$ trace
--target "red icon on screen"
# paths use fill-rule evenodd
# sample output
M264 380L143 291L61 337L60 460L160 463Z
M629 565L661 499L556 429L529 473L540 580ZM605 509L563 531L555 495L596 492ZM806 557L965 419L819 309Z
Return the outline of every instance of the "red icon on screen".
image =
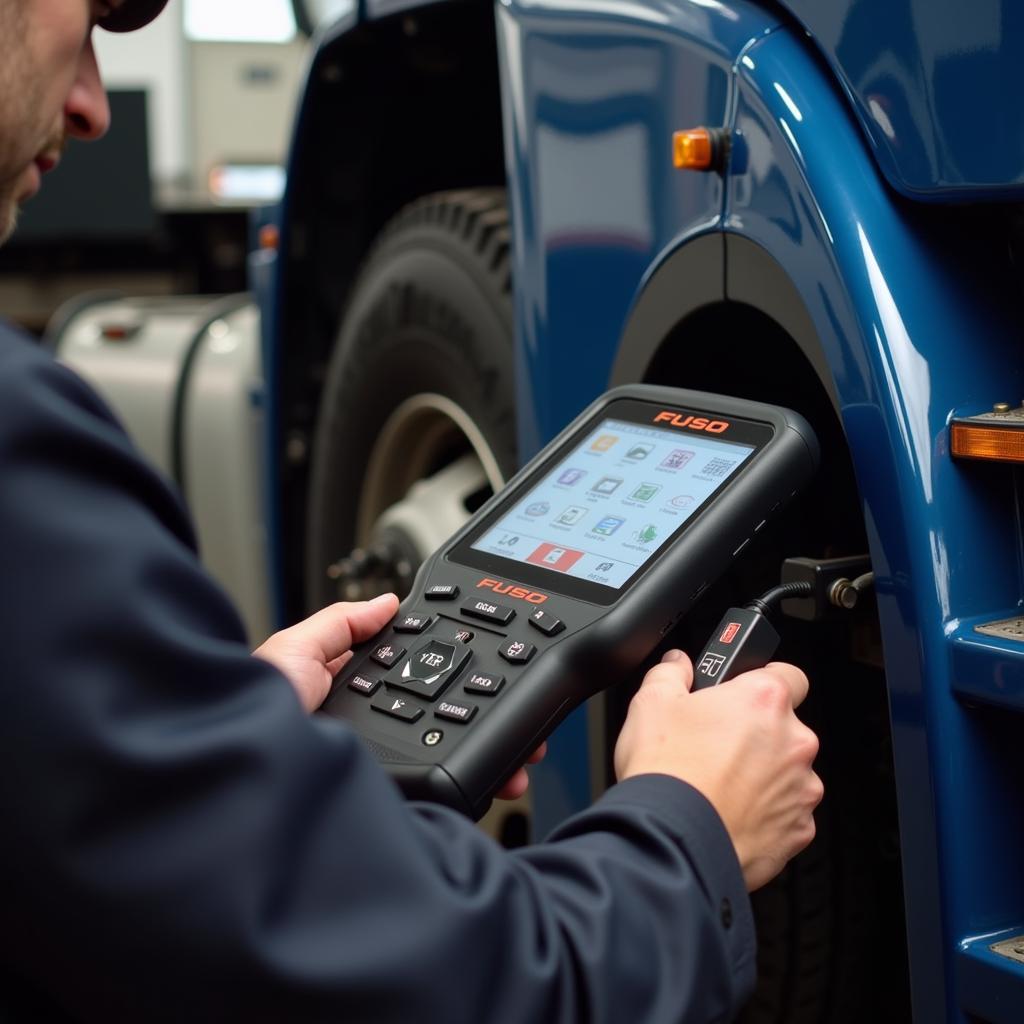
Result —
M548 543L539 545L526 559L527 562L565 573L583 556L583 552L565 548Z

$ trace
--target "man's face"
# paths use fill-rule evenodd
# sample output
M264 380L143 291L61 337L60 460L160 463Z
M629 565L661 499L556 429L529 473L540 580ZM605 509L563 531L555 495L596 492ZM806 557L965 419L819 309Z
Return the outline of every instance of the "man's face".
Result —
M68 136L89 140L101 137L109 126L110 115L90 37L96 20L121 4L121 0L103 3L92 0L0 0L0 242L5 241L13 230L19 207L39 190L42 175L56 165Z

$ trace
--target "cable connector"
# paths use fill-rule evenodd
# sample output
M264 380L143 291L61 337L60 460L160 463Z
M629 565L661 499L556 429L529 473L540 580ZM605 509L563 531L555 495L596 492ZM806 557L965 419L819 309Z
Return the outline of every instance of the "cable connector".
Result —
M695 663L692 689L697 690L715 686L751 669L763 667L771 658L780 643L779 635L760 608L748 606L744 608L731 607L721 621Z
M874 580L869 557L865 555L830 559L790 558L783 562L781 576L783 583L804 583L810 585L809 596L784 599L781 608L784 615L807 621L819 621L840 611L850 611L857 605L863 593L872 586Z
M780 641L779 635L767 617L781 601L789 598L806 597L812 594L813 588L809 582L793 582L775 587L742 608L730 608L702 652L695 665L693 690L701 689L720 684L744 672L764 666L774 654Z
M765 666L777 649L780 638L767 616L780 605L784 614L811 621L818 621L835 609L852 610L857 604L863 592L872 586L874 579L867 556L821 560L805 558L789 558L783 563L782 574L783 582L742 608L733 607L729 609L695 663L693 690L719 685L744 672Z

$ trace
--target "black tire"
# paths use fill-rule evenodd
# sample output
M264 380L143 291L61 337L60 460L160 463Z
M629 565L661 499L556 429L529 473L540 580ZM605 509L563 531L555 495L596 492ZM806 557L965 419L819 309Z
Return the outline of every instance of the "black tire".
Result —
M356 280L326 374L312 456L307 543L307 598L312 608L338 598L338 584L327 569L365 540L365 491L372 453L390 417L418 396L442 396L471 421L474 443L454 424L448 437L442 424L432 471L461 454L486 446L502 480L512 473L516 465L512 319L508 217L502 189L451 191L426 197L400 212L383 230ZM415 474L399 484L403 492L414 480ZM385 453L388 459L398 459L398 453Z

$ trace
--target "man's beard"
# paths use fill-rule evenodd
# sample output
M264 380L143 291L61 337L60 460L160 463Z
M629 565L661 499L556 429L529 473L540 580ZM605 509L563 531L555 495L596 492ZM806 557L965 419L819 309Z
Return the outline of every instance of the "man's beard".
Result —
M17 225L20 207L12 190L0 192L0 245L4 244L9 240Z

